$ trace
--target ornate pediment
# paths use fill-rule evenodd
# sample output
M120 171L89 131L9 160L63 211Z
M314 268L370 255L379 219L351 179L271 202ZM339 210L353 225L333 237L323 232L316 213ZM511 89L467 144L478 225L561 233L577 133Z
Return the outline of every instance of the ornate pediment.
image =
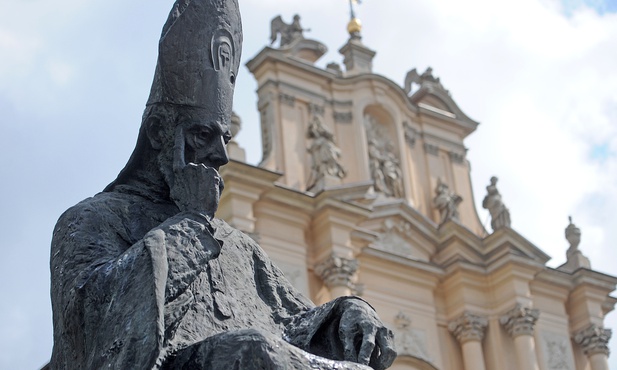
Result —
M411 103L416 105L427 112L441 116L447 119L454 119L465 127L469 134L477 127L478 123L467 116L463 112L452 98L450 92L444 87L439 78L434 76L432 68L428 67L424 73L419 74L415 68L408 72L406 76L404 89L408 96Z
M414 243L414 229L410 222L399 219L389 218L384 220L379 231L378 240L372 245L381 250L403 257L416 260L427 261L430 259L428 252Z

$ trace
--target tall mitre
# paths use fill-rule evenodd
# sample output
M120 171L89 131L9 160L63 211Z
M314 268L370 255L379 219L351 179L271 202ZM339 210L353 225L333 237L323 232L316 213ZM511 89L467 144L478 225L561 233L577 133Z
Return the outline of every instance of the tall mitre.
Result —
M240 61L242 41L241 21L237 0L177 0L163 29L159 45L159 52L154 79L147 105L162 103L201 108L207 109L214 113L224 113L225 117L230 118L233 90Z

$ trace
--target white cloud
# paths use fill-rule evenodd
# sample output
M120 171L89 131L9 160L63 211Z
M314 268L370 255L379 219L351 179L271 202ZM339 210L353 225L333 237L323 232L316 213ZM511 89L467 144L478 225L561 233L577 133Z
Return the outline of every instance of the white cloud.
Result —
M617 98L617 14L595 12L589 2L564 5L556 0L526 0L507 2L490 0L394 1L365 1L357 13L364 23L364 43L377 51L374 70L401 84L407 70L431 66L463 110L483 124L467 140L476 200L481 200L490 176L498 175L500 190L512 213L513 227L554 258L552 267L564 261L567 244L562 233L570 213L584 234L581 248L598 270L615 274L617 227ZM16 252L0 263L1 279L28 285L31 279L48 280L46 266L51 228L62 210L86 196L96 193L118 173L134 144L140 114L149 90L159 32L171 3L167 0L19 1L0 2L0 109L3 113L0 164L7 179L17 179L0 183L0 192L10 195L0 211L0 244L10 249L17 239L41 256L28 275L6 265L20 264ZM269 42L269 20L280 12L288 22L295 13L301 14L303 26L311 29L307 36L325 42L331 51L319 62L342 61L336 50L346 41L347 0L282 1L278 0L241 0L245 32L244 61L248 60ZM245 123L239 139L253 164L259 162L261 154L254 79L242 69L236 96L236 109ZM51 334L46 327L45 343L17 336L11 352L0 357L0 368L31 368L42 365L51 350ZM38 282L31 294L37 297L26 317L44 317L48 312L48 294ZM8 329L8 317L19 323L22 318L2 315L0 325ZM607 149L601 158L591 154L603 144ZM16 300L29 289L10 289ZM23 218L36 220L31 228L23 227ZM617 319L612 313L607 324L617 329ZM617 356L613 355L611 366L617 368ZM612 341L613 353L617 353L616 339ZM479 208L483 221L487 213Z

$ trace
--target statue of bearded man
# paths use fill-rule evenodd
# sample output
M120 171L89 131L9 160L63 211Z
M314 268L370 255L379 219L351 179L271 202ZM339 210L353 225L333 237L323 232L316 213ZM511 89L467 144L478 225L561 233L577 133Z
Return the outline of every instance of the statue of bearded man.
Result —
M117 178L102 192L75 205L61 216L54 231L51 254L52 302L54 326L54 348L49 368L54 369L359 369L386 369L395 358L391 331L385 328L369 305L357 297L342 297L317 308L295 290L253 240L214 217L224 184L217 170L228 162L225 146L230 139L229 129L235 80L239 67L242 35L237 0L177 0L163 29L154 81L142 122L135 151Z

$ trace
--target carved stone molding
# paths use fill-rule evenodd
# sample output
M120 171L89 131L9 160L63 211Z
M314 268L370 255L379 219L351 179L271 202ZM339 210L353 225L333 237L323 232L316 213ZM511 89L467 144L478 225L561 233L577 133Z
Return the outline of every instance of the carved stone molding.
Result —
M282 104L292 107L294 107L296 99L295 96L289 95L284 93L280 93L279 96L279 100L280 100Z
M355 274L357 271L359 263L356 259L350 259L332 254L330 257L324 260L317 265L314 270L317 275L322 279L328 288L339 287L344 287L348 288L354 292L358 292L362 289L355 284Z
M351 123L353 118L353 116L351 112L335 112L337 111L333 112L333 117L335 121L335 122L342 123Z
M533 335L536 322L541 312L537 309L533 309L524 307L518 303L514 308L509 311L500 318L500 322L512 337L515 338L521 335Z
M308 107L309 109L309 114L312 116L322 116L324 115L325 107L318 104L313 103L309 103Z
M610 352L608 347L608 343L612 335L612 331L596 325L592 323L591 325L575 334L574 337L575 342L580 345L587 356L591 356L595 354L604 354L608 356Z
M452 162L458 164L464 164L465 154L457 152L450 151L448 154Z
M406 141L412 149L415 145L418 134L417 130L411 126L409 122L405 121L403 124L404 132Z
M434 155L438 155L439 150L439 146L431 144L425 143L424 145L424 149L427 154Z
M449 330L456 338L462 344L468 341L482 341L486 329L488 325L488 318L467 312L464 312L458 319L451 321L448 325Z

